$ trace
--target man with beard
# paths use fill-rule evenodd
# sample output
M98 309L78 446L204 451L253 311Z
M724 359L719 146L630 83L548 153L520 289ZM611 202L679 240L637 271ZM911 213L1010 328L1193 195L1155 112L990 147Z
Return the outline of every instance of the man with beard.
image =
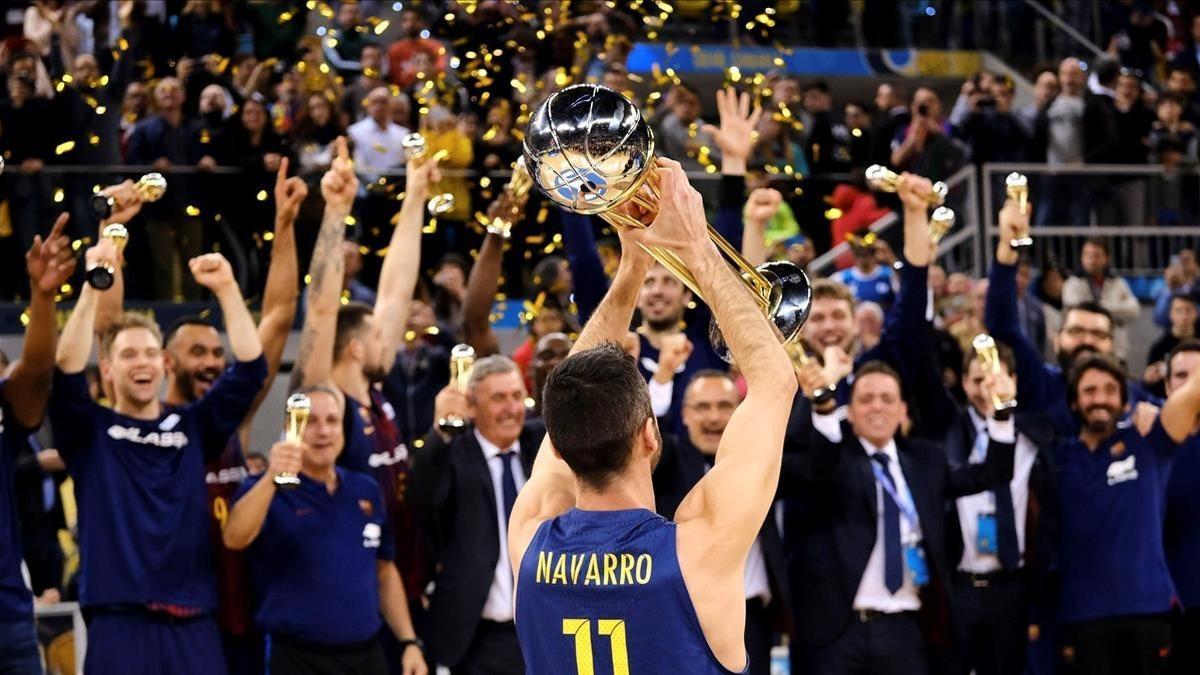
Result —
M252 634L249 594L240 555L226 549L221 537L237 487L248 477L244 453L248 443L251 423L269 388L264 388L241 420L236 434L232 434L219 457L207 465L206 474L213 539L216 554L219 600L218 620L231 674L260 671L261 648ZM299 177L287 178L288 160L283 158L277 173L275 192L276 213L270 259L258 331L268 369L267 383L275 379L295 314L297 301L298 269L293 226L300 206L307 195L306 183ZM219 333L211 323L199 317L185 317L172 326L165 335L166 393L163 404L173 407L187 406L202 398L212 387L226 367L225 351Z
M211 291L219 302L235 363L198 401L181 407L165 406L159 398L165 368L158 325L140 315L125 313L108 327L100 342L100 368L113 385L113 408L102 407L91 398L84 373L92 346L95 315L101 291L85 285L61 336L50 408L57 445L77 488L81 558L80 600L88 615L89 646L85 668L87 673L130 672L225 673L214 612L217 596L203 478L205 462L215 460L263 387L267 372L260 339L227 260L215 253L188 261L194 280ZM104 238L86 254L88 264L120 264L113 242Z
M404 495L409 468L408 452L392 404L386 401L379 386L391 369L404 336L418 274L421 230L429 184L438 177L435 162L408 162L406 195L381 268L375 307L355 302L340 304L345 260L341 250L347 217L350 213L358 183L344 137L336 140L333 164L322 180L322 194L327 203L310 265L306 315L292 381L304 387L334 386L345 394L345 450L337 461L343 467L372 474L382 488L397 549L397 565L405 581L410 606L417 606L427 575L420 536ZM385 640L392 639L386 631L380 633Z
M1018 253L1009 243L1021 232L1029 232L1029 213L1022 214L1016 201L1009 199L999 213L1000 233L994 262L989 275L985 313L985 326L988 333L1013 349L1016 360L1016 372L1019 390L1018 397L1025 409L1045 412L1053 418L1056 434L1072 438L1078 431L1078 422L1069 408L1065 375L1081 355L1090 352L1106 355L1113 354L1115 325L1110 313L1099 304L1088 302L1064 308L1062 327L1054 338L1058 364L1043 363L1040 349L1021 333L1017 300ZM1133 406L1143 403L1157 403L1133 380L1126 383L1127 403ZM1146 406L1140 406L1140 424L1149 416Z
M1175 675L1200 672L1200 418L1196 418L1187 440L1175 455L1167 486L1167 502L1164 538L1167 560L1178 595L1184 606L1184 613L1175 616L1170 672ZM1165 360L1167 368L1165 385L1168 395L1172 395L1184 386L1200 368L1200 341L1188 340L1178 345Z
M452 437L434 427L416 447L409 489L410 500L434 524L430 533L436 544L438 573L430 606L433 654L437 662L450 668L455 675L484 673L517 675L526 672L513 621L513 572L505 548L509 513L531 470L535 455L546 431L539 421L526 422L526 387L517 365L510 358L495 354L475 361L466 393L448 385L437 396L435 419L456 415L472 423L463 433Z
M704 370L694 375L685 393L683 415L686 437L664 437L662 457L653 474L656 512L671 521L681 502L706 473L715 466L717 452L727 424L741 401L734 381L724 371ZM745 638L749 657L748 675L769 675L771 668L770 652L774 642L775 625L786 625L790 619L788 606L789 594L782 542L772 508L764 521L746 559L744 575L746 606Z
M1193 429L1200 409L1200 370L1192 372L1186 381L1172 392L1147 435L1120 421L1127 401L1127 375L1111 357L1091 353L1076 363L1069 374L1070 407L1079 420L1079 434L1060 443L1055 452L1061 511L1059 567L1061 585L1059 615L1062 626L1061 660L1077 672L1101 675L1163 672L1171 646L1170 620L1167 615L1176 602L1176 591L1168 571L1163 542L1164 505L1171 458Z
M546 379L555 367L569 355L573 342L565 333L554 332L545 335L536 343L534 357L530 365L530 373L534 388L531 394L534 404L532 412L535 416L540 416L541 395Z

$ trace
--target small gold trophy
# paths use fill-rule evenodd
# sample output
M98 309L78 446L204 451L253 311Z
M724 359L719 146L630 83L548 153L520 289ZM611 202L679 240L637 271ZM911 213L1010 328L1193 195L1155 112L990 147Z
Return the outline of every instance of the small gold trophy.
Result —
M1028 179L1022 174L1013 171L1007 176L1005 181L1007 198L1017 200L1021 215L1026 215L1028 211ZM1010 242L1011 248L1019 248L1031 246L1033 242L1031 235L1027 230L1019 233Z
M870 188L877 191L895 193L899 190L900 175L882 165L872 165L866 168L865 177ZM926 196L931 206L942 206L948 194L948 187L946 183L939 181L932 184L932 192Z
M936 244L952 229L956 221L956 215L954 211L943 206L936 208L930 217L928 225L928 235L931 241Z
M143 202L153 202L159 200L164 195L167 188L166 179L159 173L155 172L144 175L135 183L134 187ZM108 218L117 208L125 206L113 195L94 194L91 199L91 207L98 217L102 219Z
M402 145L405 149L408 157L420 160L430 160L437 162L445 158L447 154L444 150L434 154L431 158L426 158L427 148L427 141L421 133L411 133L402 140ZM443 214L453 209L455 205L454 195L440 190L440 186L436 184L430 186L430 191L435 193L427 203L428 212L434 216Z
M98 263L89 266L85 272L85 279L88 284L99 290L107 290L113 286L115 279L115 267L108 263ZM102 228L101 237L112 240L119 255L124 249L128 241L128 230L122 223L112 223Z
M524 157L520 157L515 163L511 178L504 188L500 197L500 211L487 226L487 232L506 239L510 238L512 228L528 200L529 196L534 184L532 177L526 167Z
M972 345L979 359L981 367L986 373L997 374L1001 372L1003 368L995 341L991 336L985 333L979 333L973 340ZM1016 407L1017 403L1014 399L1006 401L993 394L992 400L995 411L999 412L1011 410Z
M311 412L311 399L306 395L299 392L290 396L286 402L286 428L285 437L287 442L298 445L302 444L305 431ZM294 473L281 473L274 478L274 482L279 488L290 489L300 486L300 480L298 475Z
M457 344L451 349L450 362L451 386L460 391L467 392L475 357L475 351L471 346L464 344ZM466 420L456 414L452 414L437 420L437 426L441 432L450 435L456 435L462 433L466 427Z
M791 343L783 345L794 367L797 371L802 367L811 362L811 358L807 353L804 346L798 343ZM836 382L827 387L821 388L815 391L812 398L812 402L816 405L822 405L835 397Z

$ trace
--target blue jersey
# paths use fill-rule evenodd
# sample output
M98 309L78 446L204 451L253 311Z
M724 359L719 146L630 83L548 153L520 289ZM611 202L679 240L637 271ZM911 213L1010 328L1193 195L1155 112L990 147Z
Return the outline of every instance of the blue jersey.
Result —
M516 603L516 627L529 674L589 675L675 673L695 675L732 673L719 663L707 643L678 564L675 524L645 509L598 512L574 509L541 525L525 554L519 570Z
M255 621L267 635L281 635L313 643L336 645L361 642L372 638L381 626L377 561L392 561L395 552L380 487L370 476L337 467L338 486L332 495L324 484L301 474L299 486L292 490L278 490L272 500L260 532L246 554L258 600ZM236 493L240 500L262 477L249 477Z
M80 600L85 607L158 603L209 611L216 607L217 597L209 521L205 463L216 459L249 410L267 375L265 358L234 363L199 401L179 408L164 407L156 420L128 418L91 400L83 373L55 373L49 409L55 440L75 484L81 559Z
M1200 609L1200 435L1192 435L1175 455L1168 481L1166 523L1164 533L1167 558L1180 599L1188 610Z
M837 274L835 278L849 288L858 302L874 302L887 309L895 299L894 276L891 268L884 265L878 265L875 271L868 274L862 272L855 267L848 268Z
M1177 447L1158 420L1145 438L1131 425L1123 427L1090 452L1079 438L1059 444L1056 454L1061 520L1060 564L1061 592L1060 618L1064 623L1127 615L1164 613L1171 608L1175 595L1164 552L1163 531L1166 489L1172 454Z
M14 484L13 465L21 437L28 434L30 430L23 430L13 417L4 391L7 380L0 382L0 620L31 620L33 610L32 595L21 574L22 552L19 525L14 502Z

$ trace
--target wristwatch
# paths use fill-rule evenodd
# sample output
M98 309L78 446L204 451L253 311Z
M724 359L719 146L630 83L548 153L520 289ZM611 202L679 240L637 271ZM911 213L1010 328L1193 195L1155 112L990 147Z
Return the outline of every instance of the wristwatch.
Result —
M402 639L398 640L399 645L401 648L401 655L408 647L413 646L417 647L420 651L424 652L424 648L423 641L418 638L413 638L409 639Z

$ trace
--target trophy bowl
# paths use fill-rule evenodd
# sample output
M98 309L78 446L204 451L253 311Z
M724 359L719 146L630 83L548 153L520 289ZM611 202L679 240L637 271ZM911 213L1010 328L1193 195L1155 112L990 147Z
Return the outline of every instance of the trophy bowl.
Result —
M524 139L524 159L533 181L549 200L574 213L599 215L612 225L624 229L648 227L657 213L661 187L655 167L655 146L653 134L637 107L620 93L600 85L578 83L553 93L533 112ZM765 315L775 324L785 344L796 341L811 304L811 287L803 270L789 262L768 263L755 268L710 225L708 235L753 295ZM650 245L644 249L685 284L697 297L704 298L692 273L674 251ZM716 352L728 360L728 351L715 323L709 329ZM628 201L642 208L639 220L617 208Z

